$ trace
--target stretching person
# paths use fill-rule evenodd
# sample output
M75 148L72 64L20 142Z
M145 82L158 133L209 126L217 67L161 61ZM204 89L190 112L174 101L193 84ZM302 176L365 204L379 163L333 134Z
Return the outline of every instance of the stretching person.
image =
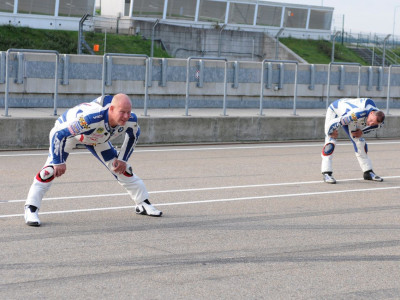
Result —
M366 141L362 136L372 130L380 128L385 118L385 114L377 108L373 100L366 98L359 98L353 99L345 98L334 101L329 107L326 114L325 125L325 143L321 153L322 159L321 171L323 175L323 180L327 183L335 184L336 181L332 174L333 173L332 162L333 155L338 135L338 128L342 127L352 142L354 147L356 157L363 172L363 176L365 180L371 180L380 182L384 180L374 173L371 161L367 155L368 149Z
M42 199L56 177L62 176L66 171L66 161L71 150L78 144L83 144L114 176L125 189L136 204L135 212L139 214L159 217L163 214L148 201L149 196L144 184L141 179L132 172L132 168L127 162L133 151L140 133L136 115L131 112L132 106L129 97L123 93L112 96L100 97L89 103L83 103L70 109L57 119L49 135L50 141L49 156L43 168L37 174L29 191L25 205L25 223L31 226L40 226L40 221L38 215L41 205ZM125 138L119 153L109 141L124 134Z

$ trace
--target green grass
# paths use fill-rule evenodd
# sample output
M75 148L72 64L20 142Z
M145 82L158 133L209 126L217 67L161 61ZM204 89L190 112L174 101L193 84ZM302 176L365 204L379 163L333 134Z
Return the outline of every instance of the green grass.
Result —
M77 54L78 32L72 31L47 30L33 29L25 27L0 26L0 51L6 51L11 48L24 49L57 50L60 54ZM140 36L108 34L106 40L106 53L113 53L142 54L150 55L151 49L151 40L143 40ZM86 41L92 49L94 44L99 44L100 48L96 55L104 55L105 35L101 33L85 32L84 35ZM167 52L163 50L154 43L154 57L170 57ZM84 53L88 53L83 47Z
M289 37L290 38L280 38L279 41L285 45L304 59L309 63L316 64L328 64L331 62L332 44L331 42L324 40L307 40L297 39ZM346 47L340 43L335 43L335 62L352 62L359 63L362 65L370 65L351 50Z
M92 46L95 44L99 44L99 54L104 54L104 46L106 46L106 53L116 53L139 54L145 54L150 56L151 52L151 40L145 40L140 36L127 35L107 34L101 33L85 32L85 39L88 44ZM162 49L163 48L157 46L157 43L154 43L154 57L170 57L167 52Z
M55 50L65 54L76 53L77 49L77 32L65 31L57 31L32 29L24 27L0 26L0 50L5 51L10 48L27 49Z

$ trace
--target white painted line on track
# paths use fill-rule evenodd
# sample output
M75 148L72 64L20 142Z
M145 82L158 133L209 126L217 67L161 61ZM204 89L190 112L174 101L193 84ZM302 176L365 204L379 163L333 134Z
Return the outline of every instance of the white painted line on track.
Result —
M200 145L197 147L186 147L155 149L144 149L136 148L134 152L136 153L159 152L166 152L189 151L201 151L224 150L231 150L254 149L281 148L288 148L311 147L319 147L319 148L323 146L323 142L311 141L310 144L297 144L296 142L280 144L256 145L250 145L245 146L241 145L233 146L232 145L226 146L204 147ZM14 157L43 156L47 156L49 152L44 152L42 153L24 153L4 154L0 154L0 157ZM379 141L377 142L368 142L368 145L377 145L396 144L400 144L400 141ZM92 153L86 151L75 150L69 154L72 155L87 155ZM354 146L349 142L347 143L337 143L336 146Z
M263 184L249 185L231 186L213 187L202 188L180 189L171 190L151 191L147 192L150 194L175 193L194 192L217 190L240 189L249 188L270 187L281 186L295 185L318 184L325 183L320 180L317 181L296 182L278 183ZM89 195L71 196L59 197L43 198L42 201L66 200L71 199L95 198L106 197L123 196L127 196L129 193L117 193L113 194L101 194ZM0 200L0 204L11 203L25 202L27 199L20 199L16 200ZM338 180L336 182L358 181L363 179L357 178ZM400 176L385 176L384 179L396 178L400 178Z
M350 190L330 191L316 192L300 193L288 194L272 195L256 196L248 197L230 198L216 199L202 200L181 202L167 203L153 204L156 206L170 206L179 205L202 204L207 203L228 202L250 200L270 199L275 198L295 197L308 196L323 195L330 194L347 193L362 192L366 192L388 190L400 189L400 186L393 186L391 187L387 187L364 189L354 189ZM87 209L69 210L63 211L59 211L41 212L41 215L55 214L74 213L85 212L98 211L117 210L128 209L132 209L136 206L122 206L118 207L108 207ZM0 215L0 218L20 217L25 214L12 214L10 215Z

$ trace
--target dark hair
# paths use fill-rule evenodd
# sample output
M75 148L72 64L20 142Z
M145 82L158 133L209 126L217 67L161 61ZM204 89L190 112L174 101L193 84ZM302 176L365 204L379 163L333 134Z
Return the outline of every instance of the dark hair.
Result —
M378 110L380 111L375 111L375 115L377 116L377 120L380 124L381 123L385 120L385 113L384 115L383 111L382 111Z

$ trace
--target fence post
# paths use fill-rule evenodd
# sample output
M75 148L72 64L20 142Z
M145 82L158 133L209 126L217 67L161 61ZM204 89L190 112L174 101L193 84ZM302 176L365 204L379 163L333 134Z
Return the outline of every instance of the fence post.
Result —
M298 63L297 61L287 60L278 60L264 59L261 64L261 76L260 83L261 81L260 88L260 116L264 115L263 114L263 108L264 88L264 66L265 62L269 62L274 63L272 62L284 64L285 63L291 64L295 64L295 71L294 88L293 109L293 115L296 115L296 111L297 93L297 85L298 67ZM282 84L283 86L283 81Z
M53 102L54 110L54 116L58 115L57 114L57 108L58 86L58 73L59 55L58 51L52 50L47 50L25 49L16 49L12 48L7 50L6 55L6 59L5 82L5 115L3 116L9 117L8 112L8 107L9 85L9 54L13 52L32 53L46 54L47 53L56 55L55 69L55 73L54 94Z
M227 85L227 64L228 62L226 58L214 57L190 57L187 59L186 76L186 87L185 108L185 116L188 116L189 100L189 91L190 75L189 77L190 69L190 63L192 59L205 60L205 61L210 60L220 61L224 61L224 85L223 106L223 116L226 116L226 105Z

